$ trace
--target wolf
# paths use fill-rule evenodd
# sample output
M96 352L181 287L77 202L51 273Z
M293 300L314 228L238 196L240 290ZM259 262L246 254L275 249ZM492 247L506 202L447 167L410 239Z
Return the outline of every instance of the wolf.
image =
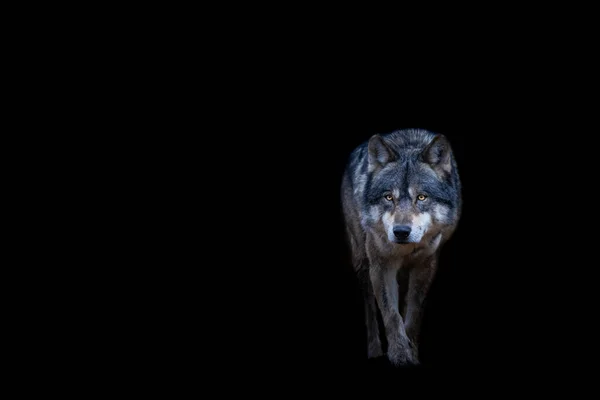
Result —
M447 137L442 134L423 129L403 129L383 134L375 134L351 151L342 175L341 202L346 235L350 249L353 268L359 279L364 295L368 358L384 356L395 366L419 365L419 338L425 301L438 267L440 251L456 230L462 210L461 183L453 150ZM387 352L382 348L377 313L379 309L383 324L383 329L387 343Z

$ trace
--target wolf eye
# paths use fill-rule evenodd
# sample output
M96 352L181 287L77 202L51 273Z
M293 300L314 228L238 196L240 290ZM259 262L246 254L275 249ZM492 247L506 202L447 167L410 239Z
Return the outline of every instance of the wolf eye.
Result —
M417 197L419 201L423 201L428 197L422 194L418 195Z
M389 201L392 201L393 199L392 195L388 194L386 196L385 194L385 199Z

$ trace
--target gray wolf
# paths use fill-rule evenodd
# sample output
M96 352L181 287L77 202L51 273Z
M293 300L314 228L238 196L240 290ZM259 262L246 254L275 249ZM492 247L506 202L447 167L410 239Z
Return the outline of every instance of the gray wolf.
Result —
M387 358L394 366L419 364L419 337L425 301L438 266L440 250L455 232L461 213L461 184L454 154L448 139L442 134L420 129L403 129L384 134L375 134L351 152L342 178L341 197L343 216L354 269L360 280L364 294L368 358L384 356L376 312L378 308L383 321L383 329L387 343Z

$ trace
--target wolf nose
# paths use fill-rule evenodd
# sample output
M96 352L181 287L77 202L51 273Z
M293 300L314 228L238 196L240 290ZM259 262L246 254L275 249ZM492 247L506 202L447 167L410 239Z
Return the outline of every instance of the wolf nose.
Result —
M411 229L409 226L403 225L399 225L401 226L396 226L393 228L393 232L397 239L406 239L410 236Z

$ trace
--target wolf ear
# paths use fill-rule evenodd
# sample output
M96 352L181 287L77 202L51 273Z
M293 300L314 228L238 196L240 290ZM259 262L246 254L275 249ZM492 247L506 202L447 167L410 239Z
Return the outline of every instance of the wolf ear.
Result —
M423 151L421 155L423 161L427 163L440 175L445 176L451 173L452 167L451 147L446 137L442 134L438 134Z
M369 140L368 145L368 149L369 165L374 167L378 166L382 166L395 159L393 151L389 147L384 140L379 134L374 134Z

